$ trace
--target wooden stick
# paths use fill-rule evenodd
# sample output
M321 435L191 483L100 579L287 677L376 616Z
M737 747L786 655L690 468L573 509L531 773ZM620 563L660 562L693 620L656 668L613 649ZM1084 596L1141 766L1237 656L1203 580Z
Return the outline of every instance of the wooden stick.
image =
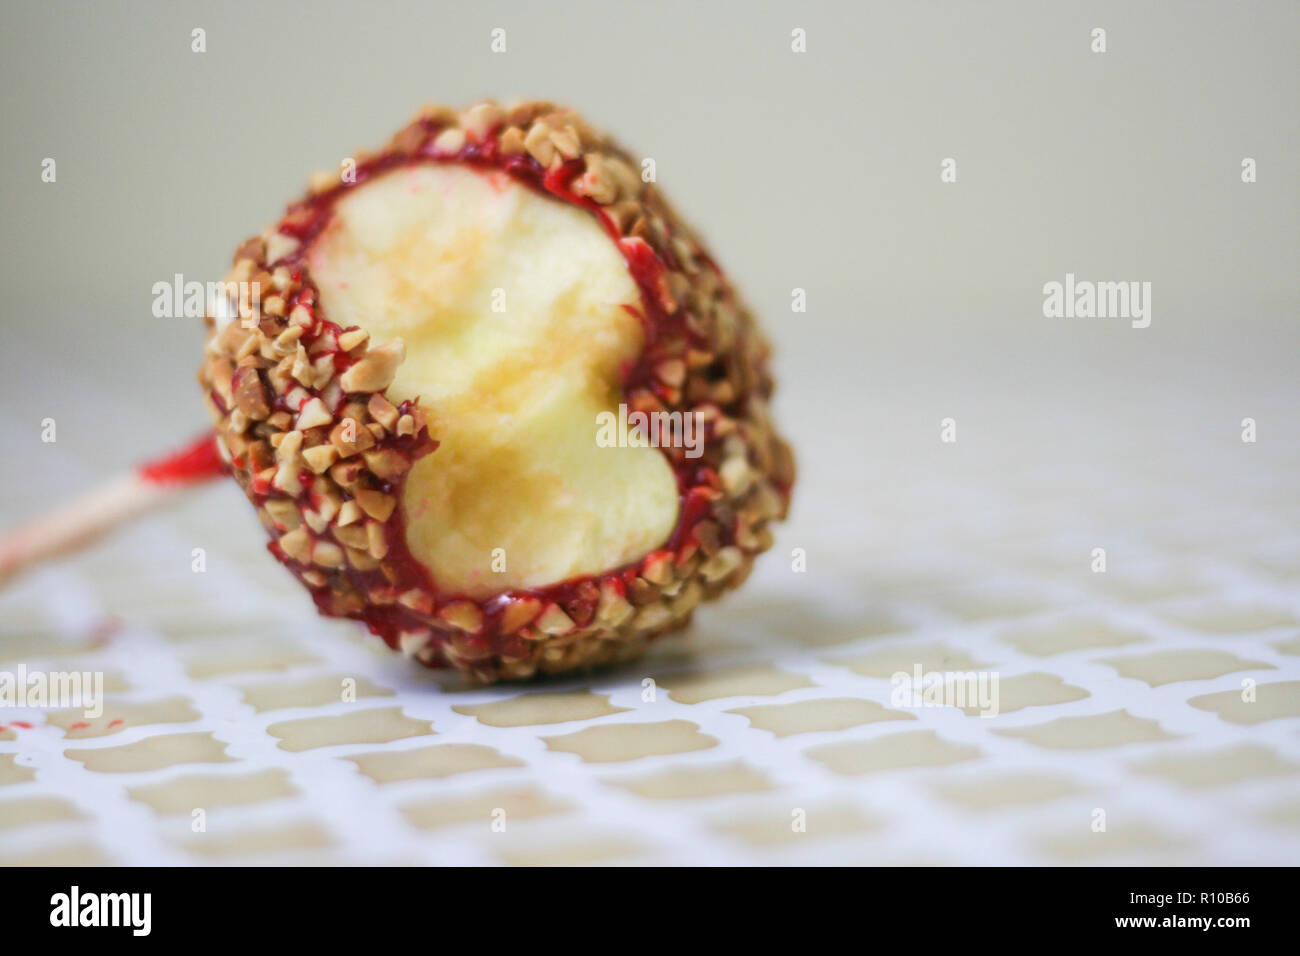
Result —
M221 474L224 467L210 432L174 454L145 463L132 472L115 478L77 499L10 531L0 538L0 585L48 559L80 549L96 540L114 528L160 506L180 493Z

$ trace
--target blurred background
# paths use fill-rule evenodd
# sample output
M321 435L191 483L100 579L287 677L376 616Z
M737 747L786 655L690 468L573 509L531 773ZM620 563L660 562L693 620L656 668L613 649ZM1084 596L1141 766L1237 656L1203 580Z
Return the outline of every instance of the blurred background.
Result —
M798 452L801 472L793 516L747 591L704 616L713 632L805 650L885 633L905 647L934 638L1027 668L1014 628L1134 630L1165 649L1229 654L1291 677L1277 721L1240 728L1186 704L1199 685L1157 692L1083 654L1058 660L1057 678L1087 689L1088 702L1038 701L1036 717L1119 709L1157 722L1195 746L1260 746L1282 780L1294 781L1300 519L1294 487L1300 456L1300 83L1296 82L1300 7L1293 2L694 3L518 2L4 4L0 48L0 216L4 346L0 353L7 524L206 426L195 377L202 339L199 321L151 316L154 282L221 279L237 244L277 217L317 170L382 142L423 103L540 97L574 106L656 166L659 186L704 235L775 343L776 415ZM1198 823L1144 849L1159 859L1231 859L1286 849L1251 822L1204 838L1204 820L1257 818L1247 796L1198 805ZM187 541L237 537L245 571L306 614L310 607L261 552L260 529L229 486L179 524ZM1077 279L1151 283L1151 324L1139 330L1123 319L1043 317L1043 285ZM925 826L954 819L922 800L912 812L916 839L890 851L952 858L989 849L986 841L926 844ZM1190 805L1176 778L1163 793L1128 789L1135 806ZM98 596L113 614L144 614L121 589ZM951 739L977 734L957 716L934 725ZM1125 773L1102 752L1091 770L1117 784ZM1226 692L1240 681L1232 669L1203 678ZM809 573L790 574L792 548L806 549ZM1106 575L1089 570L1093 548L1109 549ZM39 441L44 418L58 421L58 443ZM57 182L41 182L44 159L56 159ZM1044 859L1040 843L1005 861ZM505 30L506 52L491 51L493 29ZM791 311L795 289L805 291L807 312ZM1253 159L1257 181L1242 182L1243 160ZM944 160L955 160L956 182L941 180ZM1245 418L1255 421L1256 442L1241 440ZM205 53L192 52L193 30L204 30ZM939 440L949 417L958 441Z
M67 398L45 369L53 358L66 376L128 392L160 422L159 442L201 418L191 380L199 334L193 322L151 317L152 285L178 272L201 281L223 277L235 245L270 221L304 188L307 174L384 141L422 102L468 103L481 96L547 98L579 108L640 155L655 158L661 187L706 236L780 345L783 363L810 352L825 369L816 387L866 387L862 397L934 419L929 402L957 401L949 375L981 352L990 386L1022 390L1027 401L1185 375L1185 361L1202 363L1200 384L1248 406L1252 391L1295 380L1300 141L1295 52L1300 10L1294 3L777 3L660 3L617 10L604 3L54 3L5 5L0 63L3 154L4 401L11 418L55 416L95 459L124 464L134 453ZM1155 320L1140 332L1120 322L1044 319L1041 287L1070 271L1082 278L1151 281ZM807 290L808 313L791 314L791 289ZM1257 160L1258 182L1241 183L1242 158ZM956 159L957 182L940 182L940 162ZM57 183L41 182L43 158L57 160ZM493 28L506 29L507 52L490 52ZM1107 52L1092 53L1091 30L1106 29ZM206 31L206 53L190 52L193 29ZM806 30L806 53L791 52L793 29ZM1042 367L1067 355L1065 378ZM787 380L784 396L813 387ZM1273 423L1294 438L1296 421Z

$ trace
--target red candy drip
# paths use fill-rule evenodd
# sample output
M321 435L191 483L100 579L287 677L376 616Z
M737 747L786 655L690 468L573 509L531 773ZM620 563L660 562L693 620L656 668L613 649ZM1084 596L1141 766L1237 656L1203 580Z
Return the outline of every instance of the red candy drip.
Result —
M227 470L219 455L214 434L206 433L189 445L169 455L143 463L136 471L143 480L156 484L194 484L217 477Z

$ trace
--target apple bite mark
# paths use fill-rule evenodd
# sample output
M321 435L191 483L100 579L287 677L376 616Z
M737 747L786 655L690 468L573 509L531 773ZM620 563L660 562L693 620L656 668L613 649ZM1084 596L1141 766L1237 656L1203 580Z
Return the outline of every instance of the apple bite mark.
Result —
M740 583L771 538L766 523L785 514L793 477L793 460L767 418L766 344L723 276L627 156L571 113L533 102L508 110L486 102L463 112L428 109L379 153L360 160L354 183L324 179L274 227L239 248L232 279L260 284L261 301L240 303L240 322L209 319L211 334L200 377L230 467L273 537L271 549L310 589L322 613L360 618L391 645L430 665L453 664L486 681L630 658L654 635L682 626L698 603ZM600 447L596 440L597 416L622 404L635 411L693 415L703 434L699 448Z
M616 247L590 212L539 194L499 171L490 173L457 164L404 165L376 176L341 197L305 256L325 313L340 325L361 327L373 343L402 339L406 353L387 392L389 400L418 400L439 443L438 451L416 462L403 488L407 543L412 555L429 569L440 591L482 600L507 590L541 587L627 565L665 543L675 524L679 505L675 477L662 453L650 447L602 448L594 442L597 416L624 401L619 369L635 362L644 345L643 329L629 307L640 308L640 293Z

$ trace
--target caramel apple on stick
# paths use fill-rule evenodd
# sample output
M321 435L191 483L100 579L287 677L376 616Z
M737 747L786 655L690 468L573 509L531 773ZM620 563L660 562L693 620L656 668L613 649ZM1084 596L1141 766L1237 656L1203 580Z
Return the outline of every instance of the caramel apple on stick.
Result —
M269 550L309 591L321 614L359 619L391 647L428 666L454 666L480 681L521 678L630 659L656 636L683 628L698 605L742 584L789 506L795 462L769 418L768 344L730 281L633 157L574 112L536 101L507 107L485 101L463 111L428 107L379 151L359 156L338 175L321 174L283 217L238 247L226 288L240 291L205 318L208 336L198 376L222 461L247 495L270 536ZM0 566L12 570L76 546L163 499L184 484L157 480L148 470L122 479L8 540Z

